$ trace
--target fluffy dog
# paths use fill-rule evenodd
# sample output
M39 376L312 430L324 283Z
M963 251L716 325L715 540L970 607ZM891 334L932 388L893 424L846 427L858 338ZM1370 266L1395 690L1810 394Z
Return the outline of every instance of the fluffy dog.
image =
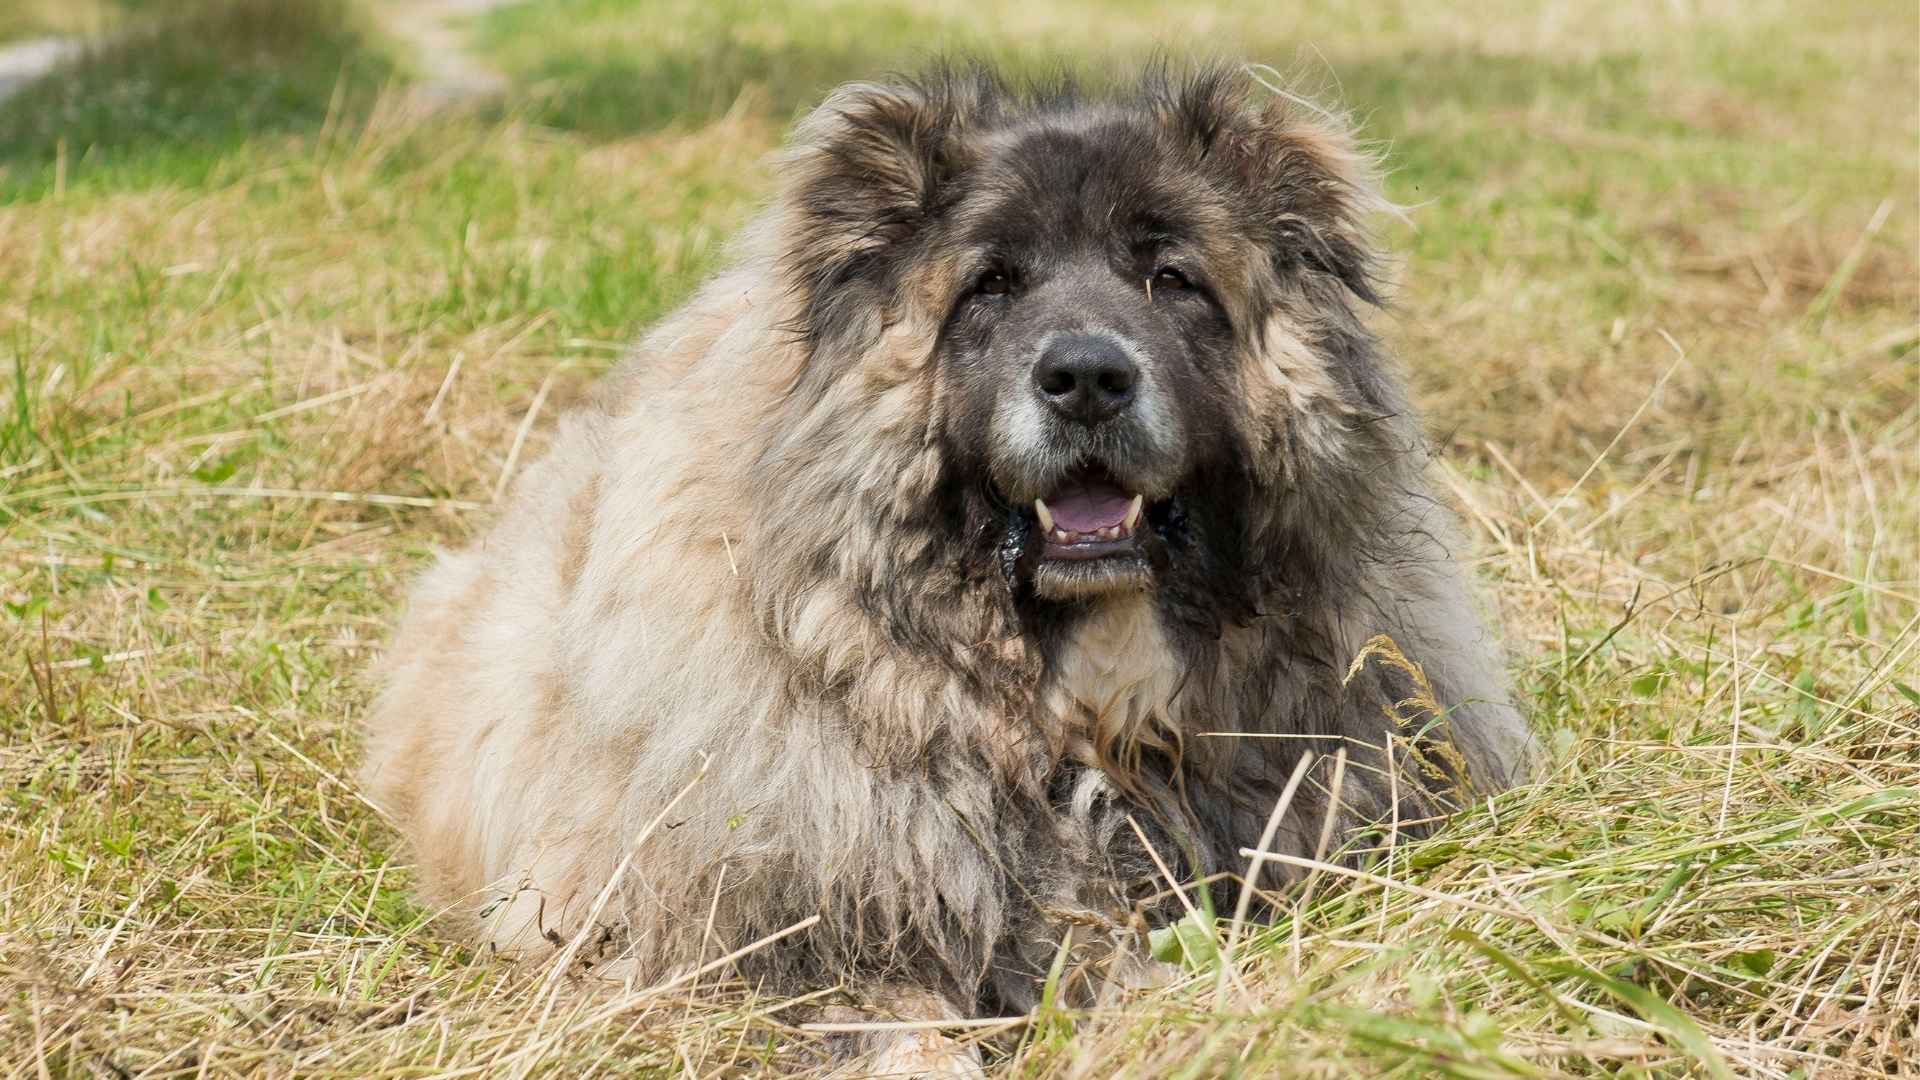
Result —
M800 123L780 163L778 194L738 242L732 266L646 336L518 483L512 504L483 543L441 559L418 584L370 717L367 786L407 832L427 894L464 912L478 937L520 951L592 933L644 980L668 976L819 917L737 962L741 975L771 989L847 984L866 1007L931 1017L1027 1010L1069 927L1075 927L1071 992L1091 994L1168 892L1156 861L1178 878L1215 875L1223 902L1301 755L1347 756L1336 799L1326 770L1302 784L1269 847L1310 856L1325 826L1351 847L1390 827L1432 821L1457 793L1511 783L1532 747L1451 553L1454 528L1429 491L1421 435L1396 376L1357 311L1378 298L1365 218L1380 204L1366 160L1341 125L1229 68L1154 73L1118 91L1022 85L976 68L842 88ZM1445 715L1410 725L1392 709L1416 692L1404 668L1348 665L1379 634L1422 667Z

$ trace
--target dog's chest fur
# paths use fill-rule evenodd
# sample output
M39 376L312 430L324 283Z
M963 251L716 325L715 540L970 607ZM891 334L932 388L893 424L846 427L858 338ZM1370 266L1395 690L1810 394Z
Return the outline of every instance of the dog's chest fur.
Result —
M1180 665L1148 597L1125 597L1101 604L1078 628L1057 657L1041 700L1048 716L1067 734L1068 756L1090 763L1111 763L1116 755L1123 756L1143 745L1163 745L1174 728L1170 713L1181 679Z

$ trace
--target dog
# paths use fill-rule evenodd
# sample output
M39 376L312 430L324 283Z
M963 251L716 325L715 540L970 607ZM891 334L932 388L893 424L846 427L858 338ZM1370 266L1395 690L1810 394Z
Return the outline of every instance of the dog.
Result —
M1231 904L1251 846L1307 858L1428 825L1463 798L1516 782L1534 755L1493 642L1455 562L1456 526L1427 483L1427 450L1398 376L1362 316L1382 298L1369 218L1384 206L1370 160L1340 120L1232 66L1156 67L1123 86L1014 81L976 64L838 89L799 123L777 165L777 194L737 241L730 265L642 339L525 473L492 533L425 572L389 650L369 721L365 787L406 833L426 895L453 908L478 938L521 956L591 936L641 980L665 979L738 951L729 969L763 989L847 988L850 1009L927 1021L1027 1011L1066 942L1061 994L1088 1001L1140 968L1140 933L1200 893ZM969 1074L972 1051L926 1033L853 1048L927 1074ZM1385 638L1407 664L1352 664ZM1315 763L1277 818L1279 795L1309 754ZM1404 703L1424 694L1440 711L1415 722Z

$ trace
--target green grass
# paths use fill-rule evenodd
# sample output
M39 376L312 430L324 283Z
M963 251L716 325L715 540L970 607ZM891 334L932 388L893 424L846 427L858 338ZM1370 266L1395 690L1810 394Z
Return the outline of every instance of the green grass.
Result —
M142 185L219 186L225 179L213 170L227 169L229 176L262 168L262 154L273 155L275 135L310 132L362 115L390 72L384 57L366 48L343 0L203 0L163 16L144 14L125 19L58 74L26 87L0 115L0 198L31 198L78 184L113 190Z
M479 41L501 66L530 88L528 116L538 122L601 137L707 123L727 113L751 84L748 106L785 120L829 87L860 72L877 73L912 61L914 55L951 38L937 21L901 6L809 2L789 7L752 0L672 0L646 5L608 0L562 0L503 8L484 21Z
M638 328L687 294L770 185L765 158L792 117L829 86L956 46L1040 64L1057 44L1106 66L1163 47L1245 52L1351 103L1386 150L1415 225L1382 223L1403 264L1382 331L1405 361L1512 649L1515 678L1557 765L1549 780L1485 806L1353 882L1322 876L1241 947L1224 989L1211 971L1107 1013L1047 1014L997 1049L1007 1075L1885 1075L1913 1067L1920 1016L1920 404L1916 14L1861 2L1819 6L1509 3L1471 8L1049 3L720 5L572 0L494 12L474 25L484 55L516 79L499 108L423 118L394 81L412 62L363 9L301 4L144 5L142 30L0 108L0 892L0 1071L28 1074L700 1073L792 1053L778 1013L723 981L692 994L566 997L549 1015L528 1007L543 973L474 954L413 901L393 831L350 788L367 667L428 549L475 536L498 484Z

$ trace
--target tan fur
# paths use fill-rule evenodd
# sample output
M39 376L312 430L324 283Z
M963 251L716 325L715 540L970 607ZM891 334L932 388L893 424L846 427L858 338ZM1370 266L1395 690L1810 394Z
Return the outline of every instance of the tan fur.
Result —
M1391 633L1461 708L1451 725L1478 771L1503 780L1528 745L1445 549L1449 529L1394 441L1355 442L1353 390L1330 375L1327 340L1366 347L1348 312L1289 283L1215 209L1208 240L1231 287L1223 302L1274 312L1231 356L1256 483L1300 486L1303 461L1381 488L1331 506L1361 522L1392 521L1392 559L1375 563L1306 547L1296 535L1304 487L1259 496L1244 543L1333 567L1327 596L1276 583L1177 641L1152 593L1091 597L1055 639L1036 638L1000 573L951 554L967 536L927 508L953 477L945 431L956 415L934 356L959 269L937 252L914 265L891 293L832 312L832 337L803 335L810 302L840 299L845 283L809 278L824 262L882 252L930 201L927 139L965 135L971 89L934 108L913 89L851 87L804 121L783 165L782 195L739 239L734 265L644 337L584 409L563 417L548 454L521 475L495 529L474 548L446 555L422 577L382 668L383 688L369 715L365 786L404 828L426 894L506 953L527 954L605 928L624 972L652 981L819 916L818 925L742 960L741 971L782 988L843 982L870 1007L948 1019L987 1001L1027 1008L1066 926L1083 927L1070 966L1081 1001L1099 996L1091 971L1138 968L1134 899L1154 872L1126 822L1138 814L1157 852L1219 864L1252 839L1298 749L1292 741L1196 738L1200 733L1298 731L1340 746L1378 736L1377 683L1338 684L1338 669L1372 634ZM1305 155L1315 230L1350 234L1367 179L1343 138L1267 127L1243 110L1220 152L1223 169L1266 167L1227 155ZM1300 814L1325 811L1353 829L1390 814L1386 784L1360 780L1331 808L1303 790ZM895 1048L896 1061L966 1073L971 1054L932 1034ZM1297 848L1318 825L1301 818L1279 834Z
M1179 740L1180 726L1173 703L1182 679L1183 666L1170 647L1148 598L1142 595L1111 604L1092 617L1059 658L1043 701L1062 730L1069 733L1070 751L1089 764L1109 769L1119 776L1129 775L1140 751L1147 748L1171 749Z

